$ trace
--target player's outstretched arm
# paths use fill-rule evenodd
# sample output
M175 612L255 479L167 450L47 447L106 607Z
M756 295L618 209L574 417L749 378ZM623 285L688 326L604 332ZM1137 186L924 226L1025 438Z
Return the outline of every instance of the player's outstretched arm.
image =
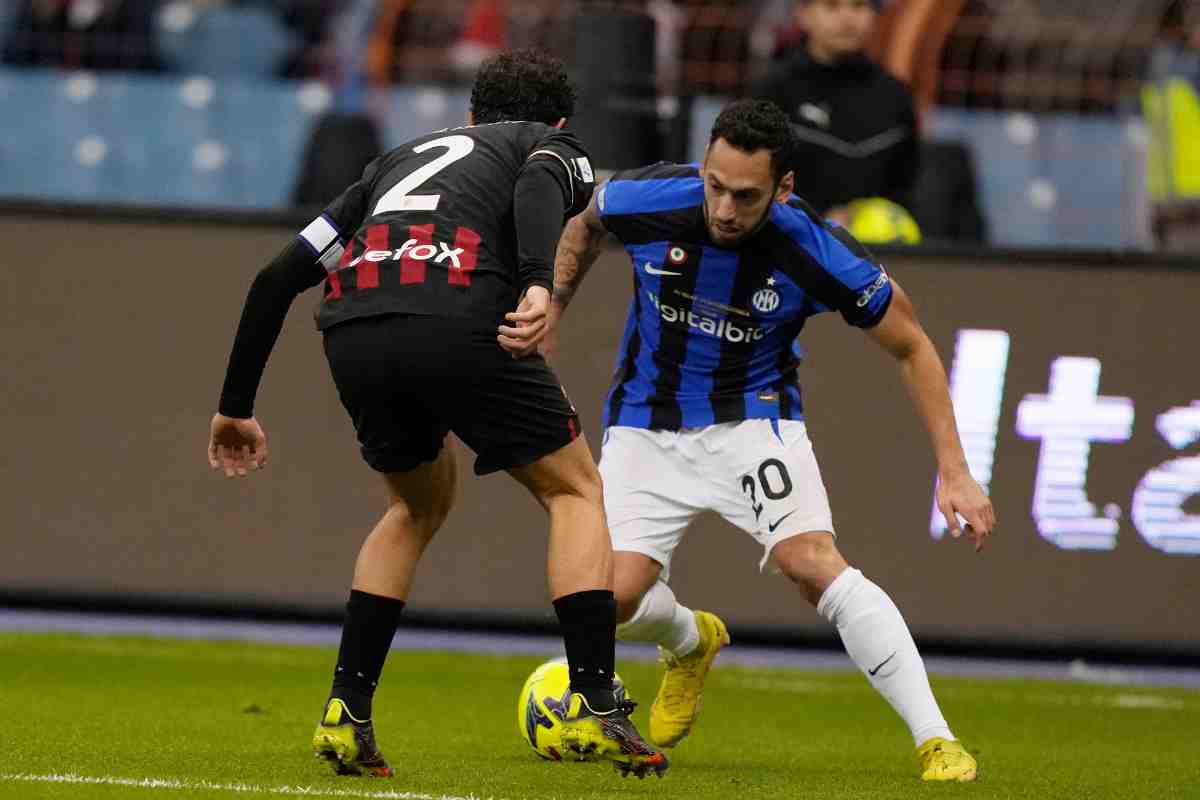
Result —
M596 195L594 195L585 210L568 221L560 238L555 258L553 297L547 322L548 328L540 349L543 356L551 358L557 349L557 325L587 273L602 252L607 232L598 213Z
M889 308L880 323L868 331L869 335L900 362L902 377L917 410L930 435L938 465L937 503L953 537L963 534L957 514L967 521L967 533L973 539L977 552L995 529L996 517L991 502L970 474L957 429L945 371L936 349L921 326L910 298L893 279L892 284L893 295Z
M266 435L253 416L253 406L263 371L293 301L299 293L321 281L325 274L324 268L298 240L292 240L271 263L257 274L248 293L228 364L217 413L211 421L207 452L209 464L214 470L223 469L227 477L241 477L264 466L267 461Z

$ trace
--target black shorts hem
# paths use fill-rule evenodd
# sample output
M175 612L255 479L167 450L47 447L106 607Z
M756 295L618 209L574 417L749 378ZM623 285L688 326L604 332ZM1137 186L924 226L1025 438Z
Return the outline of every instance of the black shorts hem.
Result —
M438 447L436 451L419 453L411 452L386 452L370 451L365 448L360 448L362 457L369 467L375 471L384 474L393 474L409 472L423 465L435 462L440 455L442 447Z
M474 471L477 476L482 476L505 470L515 469L528 466L547 456L552 455L570 444L578 437L579 423L577 418L571 418L565 427L570 431L570 435L543 440L534 445L497 454L479 454L475 460Z

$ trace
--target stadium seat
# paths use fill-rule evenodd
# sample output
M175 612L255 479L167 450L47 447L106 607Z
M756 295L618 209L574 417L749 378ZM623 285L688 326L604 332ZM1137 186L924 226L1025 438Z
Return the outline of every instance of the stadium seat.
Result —
M208 207L275 208L286 206L298 171L303 147L316 116L331 106L329 91L316 84L235 79L215 80L204 77L181 79L152 76L72 74L45 70L0 70L0 100L6 108L22 108L22 114L12 116L0 143L0 193L6 196L112 203Z
M263 78L272 75L290 51L298 45L298 37L288 30L271 10L254 6L236 6L224 5L201 10L185 0L177 0L166 4L160 12L156 29L156 44L165 63L177 72L215 76L238 75Z
M110 202L120 199L123 168L120 136L112 135L119 123L113 112L114 101L128 92L129 83L123 78L101 79L86 73L69 74L47 70L2 70L0 74L0 91L6 108L22 110L7 117L3 141L0 145L3 172L0 181L6 194L27 197L48 197L81 201Z
M1045 208L1039 209L1031 200L1031 191L1045 183L1038 183L1040 165L1037 146L1038 122L1032 115L979 111L957 111L938 108L927 119L926 135L931 138L970 141L977 152L985 155L979 160L983 210L994 244L1014 246L1029 245L1044 246L1054 244L1052 218Z
M928 138L968 140L980 157L978 162L984 209L993 244L1013 246L1071 246L1120 249L1139 245L1135 212L1142 204L1140 189L1131 177L1140 173L1137 150L1131 142L1130 120L1116 116L1061 113L1034 114L938 108L932 112L925 131Z
M230 163L236 182L231 200L234 206L274 208L287 206L300 169L304 147L316 118L329 107L332 97L322 85L309 83L229 81L223 86L228 98L222 110L221 127L230 133L225 139L230 147Z
M458 126L466 124L469 104L469 91L432 86L425 87L413 86L398 88L389 92L383 121L385 132L385 147L393 148L433 130Z
M1043 144L1040 155L1044 176L1055 189L1055 203L1050 213L1052 233L1056 246L1065 246L1121 249L1131 245L1132 215L1126 193L1130 188L1126 129L1118 119L1103 115L1062 115L1053 116L1044 126ZM1099 164L1108 165L1103 169L1096 169Z

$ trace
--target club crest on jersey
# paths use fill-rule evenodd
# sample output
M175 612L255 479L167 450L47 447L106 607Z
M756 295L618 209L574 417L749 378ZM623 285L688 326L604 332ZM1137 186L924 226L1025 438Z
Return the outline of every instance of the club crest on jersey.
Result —
M752 298L752 304L757 311L766 314L774 311L780 306L780 296L774 289L767 288L756 291Z
M683 264L687 261L688 255L686 250L678 246L673 246L668 249L667 256L668 262L674 266L678 266Z

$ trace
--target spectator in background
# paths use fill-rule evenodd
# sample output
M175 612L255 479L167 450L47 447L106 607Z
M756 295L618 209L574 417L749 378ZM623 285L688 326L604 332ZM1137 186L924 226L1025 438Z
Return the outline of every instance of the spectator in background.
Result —
M371 83L379 86L406 81L442 81L453 77L450 53L460 34L472 4L466 0L379 0L378 11L370 40L367 66Z
M158 52L170 68L181 73L244 77L264 79L274 76L303 77L291 71L309 59L308 44L304 39L303 21L294 14L295 3L285 5L275 0L166 0L157 14L156 41ZM303 0L320 5L313 7L323 9L330 5L320 0ZM296 30L288 28L285 18L296 23Z
M286 58L280 69L281 77L298 79L311 78L329 78L337 72L334 28L336 20L352 5L351 0L274 0L273 4L277 9L282 20L299 38L299 44Z
M10 65L55 67L86 70L158 70L162 67L154 46L152 34L153 12L158 0L2 0L19 4L11 30L3 45L3 62Z
M371 81L377 85L410 81L472 81L480 62L501 50L535 47L554 53L565 53L570 27L565 24L573 5L555 0L379 0L378 13L371 40L368 64Z
M463 30L451 52L451 59L455 69L461 74L473 74L484 61L498 54L504 49L508 36L509 0L474 0L468 10Z
M846 225L846 205L855 199L881 197L910 208L918 163L918 131L912 96L905 86L866 56L864 50L878 16L879 0L799 0L793 12L798 27L805 33L802 44L790 55L773 64L765 80L755 87L754 95L775 102L789 115L798 138L794 165L796 193L820 212Z

